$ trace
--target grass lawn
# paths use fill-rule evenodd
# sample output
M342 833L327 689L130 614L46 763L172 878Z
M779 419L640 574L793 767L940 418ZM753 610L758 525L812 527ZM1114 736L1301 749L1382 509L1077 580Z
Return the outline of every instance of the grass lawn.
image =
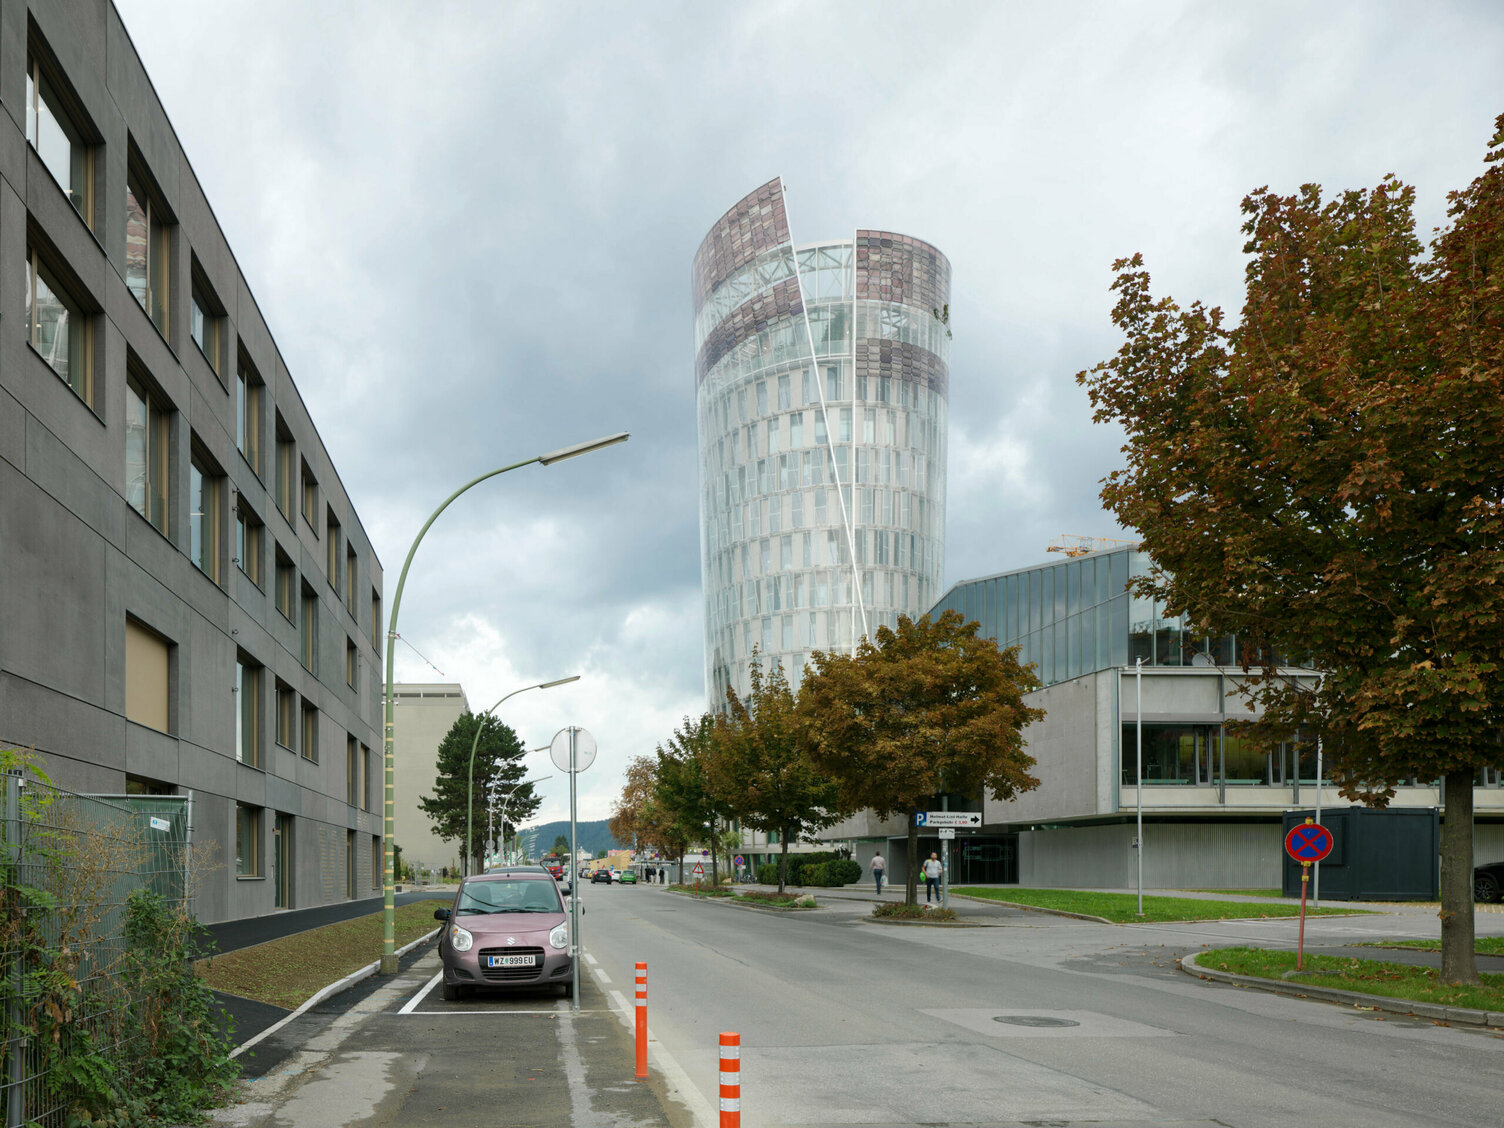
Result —
M753 890L739 893L729 886L714 887L690 885L676 885L671 888L697 896L726 899L734 901L786 908L799 907L809 907L796 905L798 900L803 895L791 892L781 895L773 891Z
M1301 976L1298 982L1368 993L1393 998L1493 1011L1504 1010L1504 974L1483 974L1484 987L1442 985L1436 970L1381 961L1306 954L1303 969L1317 974ZM1246 948L1229 948L1197 952L1196 959L1201 966L1243 975L1274 979L1295 968L1296 952Z
M1402 940L1387 940L1375 942L1363 942L1353 946L1408 949L1430 951L1438 951L1440 947L1440 939L1404 939ZM1477 937L1475 941L1474 949L1476 954L1499 956L1504 956L1504 937Z
M1299 916L1299 903L1281 901L1268 904L1220 901L1145 895L1143 899L1144 916L1137 916L1137 897L1133 894L1104 893L1059 889L1009 889L957 887L955 893L1036 907L1101 917L1115 923L1158 922L1193 920L1266 918ZM1362 911L1343 907L1315 910L1308 908L1307 915L1336 915Z
M332 924L198 961L196 971L212 989L290 1009L296 1008L323 987L365 966L381 956L383 933L382 912ZM441 900L424 900L395 908L395 943L399 948L440 925L432 916L434 908L446 906Z

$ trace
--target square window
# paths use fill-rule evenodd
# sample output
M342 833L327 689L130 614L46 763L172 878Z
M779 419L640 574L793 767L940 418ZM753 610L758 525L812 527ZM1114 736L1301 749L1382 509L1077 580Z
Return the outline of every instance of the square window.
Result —
M62 84L53 80L56 71L49 61L44 63L39 44L34 44L27 66L26 85L26 133L28 141L86 224L93 228L94 147L89 138L93 128L82 128L83 116L76 108L76 98L64 93Z
M33 247L27 257L25 312L28 343L91 409L96 407L93 347L93 317L76 297L78 291L43 261Z

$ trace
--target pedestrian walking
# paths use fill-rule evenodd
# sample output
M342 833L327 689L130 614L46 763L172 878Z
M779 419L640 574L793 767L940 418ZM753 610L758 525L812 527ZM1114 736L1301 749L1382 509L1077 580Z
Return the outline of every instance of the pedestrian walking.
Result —
M943 871L943 867L936 853L932 852L929 859L923 864L926 888L926 902L930 903L932 894L936 900L940 900L940 881Z
M886 863L881 853L877 851L870 862L870 869L875 882L877 896L881 896L883 883L885 877Z

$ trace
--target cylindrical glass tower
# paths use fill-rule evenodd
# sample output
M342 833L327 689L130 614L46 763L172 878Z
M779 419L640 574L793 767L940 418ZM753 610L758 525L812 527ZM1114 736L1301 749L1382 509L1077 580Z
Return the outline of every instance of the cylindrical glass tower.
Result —
M941 594L945 514L950 265L944 254L918 238L860 229L849 240L794 246L787 221L781 182L777 178L745 197L716 222L695 255L693 273L707 691L712 710L722 708L728 684L745 694L751 650L781 664L795 686L811 650L851 651L863 635L926 611Z

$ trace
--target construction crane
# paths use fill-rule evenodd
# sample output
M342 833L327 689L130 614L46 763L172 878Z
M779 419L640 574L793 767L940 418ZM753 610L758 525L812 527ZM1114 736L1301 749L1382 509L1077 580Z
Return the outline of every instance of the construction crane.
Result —
M1047 547L1047 552L1058 552L1072 558L1083 556L1096 552L1105 551L1115 546L1124 545L1133 545L1139 543L1131 540L1063 534Z

